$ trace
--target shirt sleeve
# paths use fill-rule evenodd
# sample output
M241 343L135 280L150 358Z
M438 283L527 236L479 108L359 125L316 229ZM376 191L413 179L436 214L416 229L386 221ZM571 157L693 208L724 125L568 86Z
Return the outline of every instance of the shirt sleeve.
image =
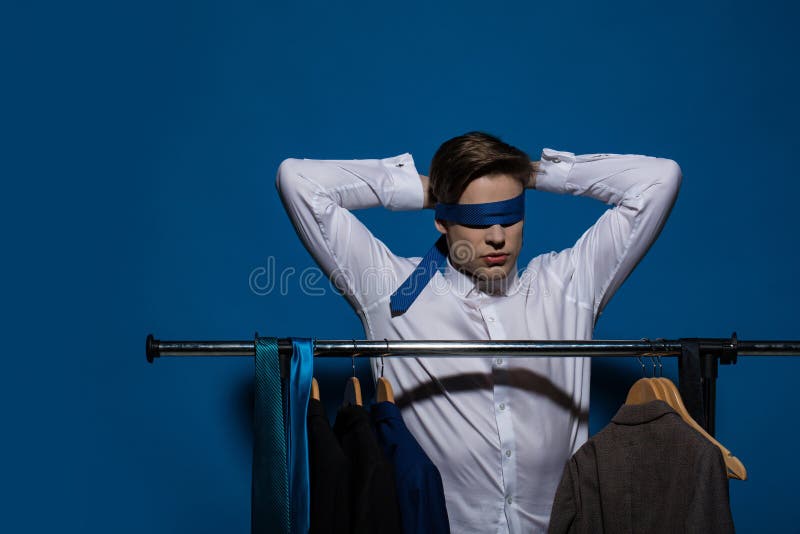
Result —
M593 310L595 323L611 297L629 275L656 239L668 217L679 191L682 175L679 165L674 160L634 154L592 154L582 155L545 148L542 153L536 180L536 190L592 197L612 206L582 235L572 247L559 253L551 252L550 264L554 267L553 272L565 289L579 304Z
M339 160L285 159L277 171L276 186L284 206L301 241L335 287L341 291L357 312L386 295L389 285L379 278L396 272L397 257L350 211L381 206L395 211L423 209L424 193L412 156L406 153L393 157L381 159Z

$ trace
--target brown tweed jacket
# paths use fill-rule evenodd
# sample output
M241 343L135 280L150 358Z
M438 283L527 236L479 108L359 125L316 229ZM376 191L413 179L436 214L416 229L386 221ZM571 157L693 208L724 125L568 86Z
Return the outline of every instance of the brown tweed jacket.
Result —
M710 534L735 532L729 504L728 478L721 451L683 421L669 405L662 401L653 401L642 405L623 405L608 425L585 443L566 464L555 498L549 528L549 534L574 533L699 533Z

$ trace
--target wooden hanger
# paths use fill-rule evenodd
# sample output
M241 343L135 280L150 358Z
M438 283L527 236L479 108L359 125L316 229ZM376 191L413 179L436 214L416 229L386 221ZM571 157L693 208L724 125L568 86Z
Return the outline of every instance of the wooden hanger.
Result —
M394 404L395 400L394 399L393 389L389 380L384 377L384 355L381 353L380 376L377 381L376 388L376 402L390 402ZM387 338L384 338L387 354L389 351L389 343Z
M632 405L643 404L655 400L660 400L664 401L666 398L663 389L649 378L641 378L634 383L630 389L626 398L625 405ZM643 375L645 371L645 365L639 356L638 361L642 365ZM655 370L655 362L654 367Z
M347 379L344 396L344 405L353 405L362 406L362 397L359 379L354 376Z
M746 469L740 460L731 454L729 450L722 445L705 431L691 416L686 409L679 392L674 383L670 380L662 377L657 378L642 378L636 381L629 391L625 404L630 405L642 404L656 400L662 400L675 410L686 423L698 432L721 450L726 467L728 477L746 481Z
M383 356L381 356L381 375L377 382L376 402L389 402L394 403L394 398L393 389L389 380L383 376L384 374L384 363Z
M747 472L745 467L741 461L737 458L726 448L704 430L690 415L683 402L678 389L672 381L666 378L656 378L668 393L668 399L667 403L679 414L686 423L697 431L721 450L726 466L728 473L728 477L740 480L747 480Z
M672 407L672 396L671 392L667 389L666 385L662 382L661 377L650 378L654 385L660 393L660 399Z
M393 390L390 381L384 377L380 377L377 382L377 402L389 402L394 403L394 399Z
M642 378L637 380L630 389L625 402L626 405L636 405L645 403L656 400L665 400L663 390L659 388L657 384L653 382L648 378Z
M347 379L345 388L343 404L344 406L353 405L362 406L362 399L360 382L355 375L356 372L355 367L355 357L354 354L351 358L353 376Z
M311 398L315 400L320 401L320 396L318 383L316 379L312 377L311 390Z

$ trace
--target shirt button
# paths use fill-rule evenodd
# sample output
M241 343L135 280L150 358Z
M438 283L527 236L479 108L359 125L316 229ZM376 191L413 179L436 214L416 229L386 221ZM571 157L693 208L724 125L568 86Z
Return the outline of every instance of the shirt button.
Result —
M498 365L502 365L503 362L503 358L496 358L495 363Z
M508 497L507 500L507 502L509 505L512 504L513 500L512 497Z
M506 450L505 453L506 456L509 457L510 457L512 453L511 450Z
M492 316L488 316L490 317L487 317L487 321L492 322L496 321L494 320L496 319Z
M504 403L500 403L499 405L499 409L501 410L505 410L506 405Z

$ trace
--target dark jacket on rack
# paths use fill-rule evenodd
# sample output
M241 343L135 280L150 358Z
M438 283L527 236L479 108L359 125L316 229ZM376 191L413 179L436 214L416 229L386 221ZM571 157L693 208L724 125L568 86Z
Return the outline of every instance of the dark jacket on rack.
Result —
M351 405L340 408L333 429L345 454L349 459L351 467L351 529L354 534L398 534L402 532L392 467L383 456L369 421L369 414L362 406Z
M324 406L319 400L309 399L307 414L309 457L310 489L310 534L350 534L350 461L342 450L330 426Z
M720 450L683 421L669 405L662 401L653 401L640 405L623 405L608 425L585 443L566 464L555 498L548 533L670 533L679 532L712 534L735 532L729 504L727 470Z
M392 402L374 403L370 411L378 441L386 457L394 469L397 494L404 534L444 534L450 532L442 481L440 472L408 430L402 418L399 408Z

